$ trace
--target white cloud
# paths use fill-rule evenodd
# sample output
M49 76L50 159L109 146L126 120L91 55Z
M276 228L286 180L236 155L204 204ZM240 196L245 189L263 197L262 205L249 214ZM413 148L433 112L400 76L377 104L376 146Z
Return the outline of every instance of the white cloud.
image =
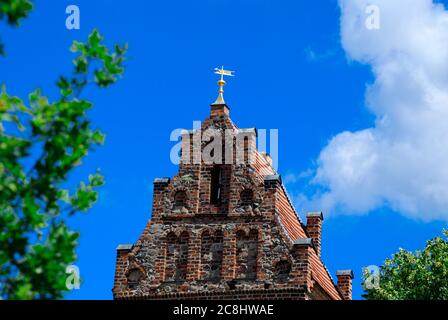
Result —
M286 185L290 185L298 183L300 180L309 178L313 176L313 172L311 169L307 169L307 170L297 174L290 172L285 175L282 179L283 181Z
M429 0L340 0L341 16L341 38L343 47L349 59L370 65L376 80L366 90L366 106L376 117L374 127L354 132L343 132L333 137L320 154L317 163L318 167L311 181L326 190L312 196L307 206L319 207L325 210L351 214L362 214L386 205L408 216L425 220L441 219L448 220L448 13L441 4L436 4ZM379 30L368 30L365 26L365 9L370 3L380 7L381 24Z

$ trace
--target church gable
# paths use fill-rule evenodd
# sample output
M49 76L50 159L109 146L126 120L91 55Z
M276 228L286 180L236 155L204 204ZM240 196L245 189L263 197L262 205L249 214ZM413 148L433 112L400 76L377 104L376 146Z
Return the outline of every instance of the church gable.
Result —
M294 209L279 176L272 167L269 156L256 151L256 129L240 129L230 120L228 108L223 99L223 83L220 81L220 93L217 100L211 107L210 115L202 124L200 130L185 131L182 136L180 165L178 174L172 178L157 178L154 183L151 219L135 246L123 245L117 248L116 272L113 293L115 299L171 299L176 298L199 299L205 295L219 299L228 298L254 299L262 297L274 299L347 299L349 295L343 295L335 285L320 258L320 240L322 215L308 214L308 227L301 222ZM344 276L344 288L351 287L351 278Z

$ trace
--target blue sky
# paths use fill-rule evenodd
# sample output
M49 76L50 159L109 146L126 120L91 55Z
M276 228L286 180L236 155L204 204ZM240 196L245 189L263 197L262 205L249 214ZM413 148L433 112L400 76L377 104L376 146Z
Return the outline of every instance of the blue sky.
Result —
M105 36L107 44L128 42L129 51L125 75L116 85L105 91L88 90L83 94L96 104L91 114L94 124L107 134L106 144L87 157L83 165L72 176L73 182L83 178L100 167L107 180L99 201L88 214L81 214L71 219L71 226L81 232L77 263L83 280L81 287L66 296L73 299L110 299L115 265L115 249L118 244L135 242L151 215L152 182L155 177L173 176L178 168L170 162L169 153L174 143L169 141L170 132L176 128L191 128L193 120L203 120L209 114L209 105L216 96L216 78L212 68L223 65L236 72L236 76L227 82L225 97L231 109L231 117L238 126L279 130L279 171L284 177L316 169L316 160L331 138L343 131L357 131L375 125L375 116L364 105L366 86L374 80L370 66L348 59L340 41L340 10L336 0L290 1L231 0L183 1L134 1L124 4L120 1L36 1L35 9L18 30L0 24L0 33L6 45L7 58L0 59L0 83L5 83L9 93L24 97L37 87L50 96L56 95L54 83L58 76L71 70L71 54L68 49L73 40L83 40L94 27ZM441 219L423 220L409 217L384 205L353 215L345 215L342 209L335 207L324 222L323 245L323 259L334 276L336 269L354 269L354 298L361 296L360 275L362 266L379 264L400 247L411 250L423 247L425 240L440 234L446 223ZM81 11L81 30L65 29L65 7L71 4L77 4ZM313 193L316 186L301 180L287 185L292 196Z

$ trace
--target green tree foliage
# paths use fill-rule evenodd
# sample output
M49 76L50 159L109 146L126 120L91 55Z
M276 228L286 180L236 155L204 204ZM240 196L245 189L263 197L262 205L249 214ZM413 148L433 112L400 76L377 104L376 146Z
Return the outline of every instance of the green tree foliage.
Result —
M5 19L9 25L18 27L21 19L26 18L33 7L33 4L28 0L0 0L0 20ZM0 38L0 55L4 55L4 48L3 44Z
M425 248L414 253L401 249L389 259L385 260L384 265L380 267L380 274L379 289L365 289L365 298L373 300L381 299L394 300L448 300L448 230L443 231L445 238L439 237L427 241ZM363 286L370 275L366 272L364 276Z
M80 98L81 91L90 84L103 88L115 83L124 71L123 64L126 46L115 46L112 52L102 44L102 38L97 31L93 31L85 43L74 42L70 50L77 56L73 59L74 71L70 77L61 76L57 82L61 97L55 101L51 101L38 90L30 93L27 102L18 97L9 95L4 87L0 96L0 297L8 299L49 299L61 298L66 288L66 267L76 260L75 251L79 234L70 230L65 221L67 217L81 211L87 211L98 198L97 188L104 183L103 178L98 172L90 175L86 181L79 182L79 186L75 188L67 188L69 175L80 163L90 150L104 142L104 135L98 130L93 129L87 114L93 103Z

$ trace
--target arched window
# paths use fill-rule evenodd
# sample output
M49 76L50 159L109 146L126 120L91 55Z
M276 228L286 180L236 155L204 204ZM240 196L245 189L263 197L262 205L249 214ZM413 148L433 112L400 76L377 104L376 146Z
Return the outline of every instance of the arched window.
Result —
M254 196L253 191L250 189L245 189L240 193L240 197L241 205L245 206L249 206L253 204L253 200Z
M127 275L129 289L135 289L140 281L143 277L143 275L141 271L137 268L134 268L129 271Z
M222 257L223 247L223 235L221 231L216 231L214 235L211 235L209 231L202 232L201 241L201 279L208 280L212 280L221 278Z
M255 230L251 230L247 236L243 231L238 231L236 235L237 239L236 251L237 257L236 256L237 264L237 278L242 279L256 279L257 269L258 240L258 232Z
M185 207L186 207L186 199L187 201L186 192L184 191L177 191L174 196L174 204L173 209L181 209Z
M257 269L257 265L258 243L258 231L256 230L252 230L249 232L248 243L249 254L248 259L248 263L247 278L250 279L256 279Z
M291 269L291 265L289 261L285 260L281 260L275 264L274 277L275 280L280 282L284 282L288 281L289 276Z
M166 250L165 263L165 280L168 281L174 281L175 275L175 263L177 247L177 237L175 233L174 232L170 232L167 236Z
M223 169L221 165L216 165L212 168L211 175L211 182L210 203L216 205L222 204L221 203L222 191L222 187Z
M178 258L176 262L176 275L175 280L178 281L184 281L186 278L187 273L188 255L188 245L189 237L188 233L185 231L180 235L179 240L179 251Z
M212 239L212 238L209 231L204 231L201 236L201 267L200 278L203 279L208 279L210 273L211 267L209 263L211 259L210 254L210 250Z
M249 159L249 136L245 136L244 139L244 163L248 163Z
M165 281L185 281L187 273L188 253L188 244L189 236L187 232L183 232L178 238L172 231L167 236L167 244L165 262Z

